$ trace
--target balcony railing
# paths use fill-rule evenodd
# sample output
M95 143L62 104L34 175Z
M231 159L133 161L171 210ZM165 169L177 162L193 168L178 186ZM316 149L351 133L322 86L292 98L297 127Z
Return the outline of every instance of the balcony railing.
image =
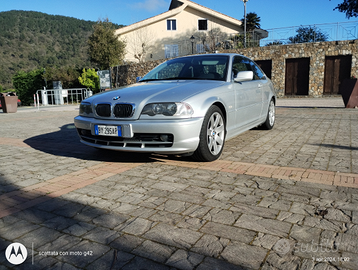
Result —
M326 37L326 41L352 40L358 39L358 21L354 21L350 22L342 22L322 24L306 25L280 28L268 29L265 30L269 33L268 37L260 41L260 46L265 46L268 44L276 43L279 44L288 44L295 43L294 37L297 35L297 30L300 28L309 28L314 29L314 32L321 33ZM313 34L313 40L310 40L310 42L320 41L318 38L317 40Z

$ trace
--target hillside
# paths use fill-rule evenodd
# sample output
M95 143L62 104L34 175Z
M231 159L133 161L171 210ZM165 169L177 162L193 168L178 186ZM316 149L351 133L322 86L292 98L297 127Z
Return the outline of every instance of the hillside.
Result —
M0 85L6 89L12 88L12 76L19 70L29 71L35 69L45 67L51 67L68 66L80 68L92 66L91 65L87 51L87 39L91 34L93 29L92 27L96 22L81 20L69 17L54 15L50 15L38 12L28 11L9 11L5 12L0 12ZM117 28L122 26L115 25Z

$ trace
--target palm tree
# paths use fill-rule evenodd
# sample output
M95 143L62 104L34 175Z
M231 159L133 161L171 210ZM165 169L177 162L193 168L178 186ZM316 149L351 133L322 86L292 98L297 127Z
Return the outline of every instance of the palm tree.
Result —
M261 20L256 13L252 12L251 12L247 14L246 19L246 25L247 31L251 31L255 29L259 29L260 27L260 22ZM244 18L241 20L244 21Z

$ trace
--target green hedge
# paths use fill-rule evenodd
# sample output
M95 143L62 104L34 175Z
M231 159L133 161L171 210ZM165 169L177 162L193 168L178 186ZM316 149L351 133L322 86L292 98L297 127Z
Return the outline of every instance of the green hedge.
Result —
M42 89L43 89L44 85L43 74L44 70L42 69L38 69L29 72L19 71L14 75L13 80L13 84L16 90L16 92L19 98L22 102L22 105L29 105L34 102L33 101L33 95L35 94L37 90Z

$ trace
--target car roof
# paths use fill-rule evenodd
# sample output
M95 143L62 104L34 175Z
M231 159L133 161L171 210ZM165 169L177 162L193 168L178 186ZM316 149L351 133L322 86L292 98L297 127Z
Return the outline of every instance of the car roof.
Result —
M197 54L189 55L178 57L177 58L194 57L202 57L219 56L227 56L231 57L236 56L246 57L246 56L235 53L210 53L206 54Z

